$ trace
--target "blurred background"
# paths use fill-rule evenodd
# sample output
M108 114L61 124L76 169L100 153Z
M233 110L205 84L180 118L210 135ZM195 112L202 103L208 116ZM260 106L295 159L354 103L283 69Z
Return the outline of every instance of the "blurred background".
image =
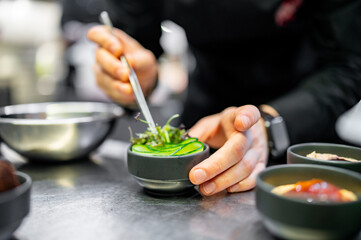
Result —
M96 45L87 39L87 30L93 26L99 24L99 14L106 8L104 0L0 0L0 106L29 103L61 101L93 101L110 102L106 95L97 87L92 68L95 58ZM183 112L182 101L186 93L188 78L187 72L195 65L189 52L184 30L172 22L166 21L160 26L162 30L161 44L164 49L164 54L160 57L159 82L156 89L148 101L155 122L163 126L168 118L175 114ZM130 138L129 127L133 133L143 132L148 127L143 123L134 120L135 112L118 120L116 127L112 132L110 138L128 143ZM175 120L173 124L181 124ZM119 148L110 144L112 148Z
M106 8L104 0L0 0L0 106L28 103L58 101L110 101L97 87L92 70L92 66L95 60L95 51L96 45L87 39L87 32L89 28L99 23L98 15ZM173 114L182 113L182 101L186 93L188 78L187 72L191 72L195 62L189 50L185 34L183 29L171 21L165 21L161 24L162 34L160 41L165 53L159 58L159 83L153 94L149 99L154 120L161 125ZM359 121L361 115L361 108L358 106L358 110L348 114L338 122L337 129L340 136L350 136L348 129L353 133L356 125L360 132ZM126 132L126 134L112 134L122 140L129 140L128 125L137 131L142 131L146 126L138 127L130 115L125 123L121 124L116 132ZM353 143L361 144L358 134L356 140L343 138Z
M98 88L93 75L92 66L95 60L95 45L87 39L86 35L89 28L99 23L98 17L100 12L105 9L104 0L60 0L56 1L24 0L0 0L0 106L16 104L39 102L76 100L83 101L110 101ZM165 111L164 115L168 116L174 112L182 111L180 102L184 96L187 85L187 72L193 64L191 55L189 53L186 38L182 28L170 21L166 21L161 24L163 35L161 39L161 43L165 51L163 56L159 59L160 65L160 80L157 88L149 100L152 106L159 107ZM163 108L166 101L171 113Z

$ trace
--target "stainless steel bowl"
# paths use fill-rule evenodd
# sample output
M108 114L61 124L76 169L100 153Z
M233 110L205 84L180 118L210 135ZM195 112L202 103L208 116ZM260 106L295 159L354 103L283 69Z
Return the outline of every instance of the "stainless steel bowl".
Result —
M46 161L66 161L84 157L99 146L106 138L114 125L116 119L124 114L123 109L114 104L109 103L91 102L52 102L48 103L39 103L8 106L0 108L0 136L7 145L18 153L31 160Z

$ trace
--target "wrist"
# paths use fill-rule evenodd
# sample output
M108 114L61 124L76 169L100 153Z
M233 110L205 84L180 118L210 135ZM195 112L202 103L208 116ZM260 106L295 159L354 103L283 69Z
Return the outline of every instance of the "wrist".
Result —
M263 104L259 106L260 111L268 114L274 117L280 116L280 115L277 110L272 107L272 106L264 104Z
M286 151L290 144L285 122L284 120L275 109L268 105L262 105L259 107L261 114L263 120L265 129L266 129L269 152L271 156L276 158L282 156Z

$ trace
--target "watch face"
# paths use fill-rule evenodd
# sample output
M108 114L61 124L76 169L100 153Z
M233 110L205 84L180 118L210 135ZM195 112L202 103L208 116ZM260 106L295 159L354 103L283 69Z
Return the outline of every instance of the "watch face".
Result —
M269 132L271 136L271 138L273 142L271 151L274 151L276 155L278 155L284 153L287 149L290 143L286 127L282 117L275 117L271 122L269 128Z

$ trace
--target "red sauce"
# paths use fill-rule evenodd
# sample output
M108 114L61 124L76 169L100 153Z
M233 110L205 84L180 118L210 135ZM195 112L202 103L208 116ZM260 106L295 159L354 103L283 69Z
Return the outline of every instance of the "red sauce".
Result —
M301 198L311 202L317 201L318 202L344 202L344 201L340 192L341 188L338 187L332 184L320 179L313 179L308 181L301 181L296 183L296 188L286 193L284 196Z

